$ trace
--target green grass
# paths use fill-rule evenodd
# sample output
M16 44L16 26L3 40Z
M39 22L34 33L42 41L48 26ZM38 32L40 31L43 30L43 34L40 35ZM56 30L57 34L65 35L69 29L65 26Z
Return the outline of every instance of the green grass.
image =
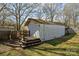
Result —
M43 43L41 45L35 46L28 48L24 49L18 48L14 48L4 45L0 44L0 55L7 56L79 56L79 35L75 34L70 34L72 35L63 36L65 37L50 40Z

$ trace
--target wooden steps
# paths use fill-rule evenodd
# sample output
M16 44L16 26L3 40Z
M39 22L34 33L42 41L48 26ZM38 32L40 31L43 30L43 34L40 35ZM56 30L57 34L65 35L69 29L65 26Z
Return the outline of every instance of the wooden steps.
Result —
M38 45L42 43L40 39L35 39L33 40L29 40L22 42L21 47L24 48L33 46Z

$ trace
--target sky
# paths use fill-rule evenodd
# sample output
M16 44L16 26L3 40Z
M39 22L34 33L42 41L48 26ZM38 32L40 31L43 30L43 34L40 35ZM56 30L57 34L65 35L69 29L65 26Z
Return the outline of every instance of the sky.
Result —
M40 12L41 8L42 7L45 6L43 2L42 4L40 3L39 2L40 6L40 7L35 7L37 8L33 9L32 14L31 12L27 18L32 18L30 17L34 18L38 18L39 15L41 17L42 14L44 20L45 16L43 13L43 12L44 11ZM58 3L58 10L63 10L64 8L65 3ZM15 23L16 21L14 16L13 16L8 17L13 20ZM57 16L59 17L55 19L63 19L63 18L62 14L61 16ZM14 8L12 7L10 6L10 8ZM23 19L25 16L24 14ZM22 18L21 23L23 20ZM27 11L28 13L28 10ZM52 13L53 13L53 12L52 11ZM61 13L62 13L62 12L61 11ZM27 14L27 13L26 12L26 14ZM41 13L41 16L40 14ZM56 15L55 14L55 16L56 16ZM55 18L55 17L54 16L54 18ZM78 18L79 18L79 17L78 16Z

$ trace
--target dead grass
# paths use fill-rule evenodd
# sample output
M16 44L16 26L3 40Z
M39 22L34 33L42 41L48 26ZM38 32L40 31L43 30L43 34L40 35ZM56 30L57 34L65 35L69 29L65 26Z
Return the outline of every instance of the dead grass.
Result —
M22 56L41 56L39 55L44 56L79 56L79 34L78 36L79 32L78 34L73 34L66 36L65 36L61 38L51 40L43 43L43 44L36 46L24 49L18 48L18 49L3 45L0 44L0 55L6 56L4 55L10 56L8 55L15 56L19 56L17 55Z

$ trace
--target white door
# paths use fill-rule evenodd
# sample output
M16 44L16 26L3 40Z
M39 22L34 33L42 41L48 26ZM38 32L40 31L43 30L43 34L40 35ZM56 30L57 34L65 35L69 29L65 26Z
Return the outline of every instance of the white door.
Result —
M54 38L54 33L52 33L52 30L50 26L45 24L41 24L40 27L40 39L43 41L49 40Z
M60 37L64 35L64 31L65 31L63 26L55 25L45 25L44 32L44 34L45 40L49 40Z
M48 25L45 25L44 33L45 37L44 35L45 39L46 40L50 40L56 37L55 36L54 34L55 32L52 27L53 26Z

